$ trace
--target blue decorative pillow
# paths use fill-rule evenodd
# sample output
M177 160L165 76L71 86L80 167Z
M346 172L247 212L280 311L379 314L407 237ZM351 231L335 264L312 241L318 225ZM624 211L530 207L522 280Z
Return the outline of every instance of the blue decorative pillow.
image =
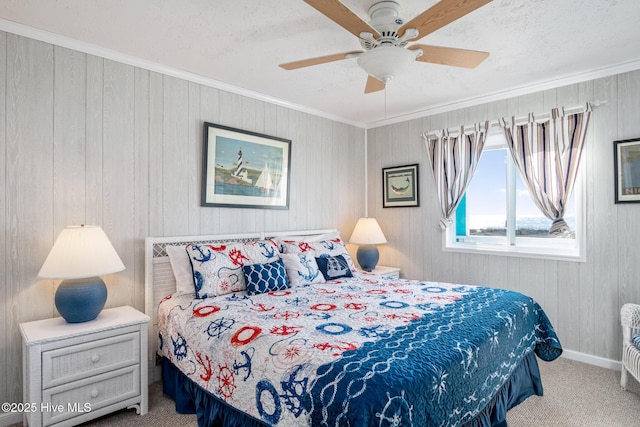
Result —
M283 261L279 259L276 261L264 264L254 264L241 266L242 268L246 284L247 292L251 295L286 289L290 287Z
M324 256L317 257L316 260L319 269L326 280L333 280L345 277L354 277L350 269L347 261L343 255L337 255L333 256L323 255Z
M633 344L639 349L640 349L640 333L636 333L638 334L633 335L632 340Z

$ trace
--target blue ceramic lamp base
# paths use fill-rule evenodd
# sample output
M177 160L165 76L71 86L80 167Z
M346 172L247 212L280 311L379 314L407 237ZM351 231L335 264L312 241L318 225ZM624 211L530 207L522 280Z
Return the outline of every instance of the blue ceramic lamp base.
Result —
M359 264L362 269L369 272L375 268L377 263L379 259L379 253L377 247L374 245L360 245L356 253L356 257Z
M63 280L58 287L55 294L55 306L62 317L69 323L79 323L89 321L95 319L104 307L107 297L107 289L103 280L99 277L89 277L91 278L71 279Z

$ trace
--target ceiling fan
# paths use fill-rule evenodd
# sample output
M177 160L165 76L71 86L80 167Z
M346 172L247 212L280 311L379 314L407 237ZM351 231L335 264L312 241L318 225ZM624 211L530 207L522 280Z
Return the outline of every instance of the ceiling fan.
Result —
M368 11L371 19L368 24L338 0L303 0L308 4L359 38L364 51L353 51L306 59L279 65L284 69L291 70L351 58L357 58L358 65L369 74L364 93L369 93L383 90L388 82L415 61L469 68L474 68L488 57L490 53L479 51L419 44L408 45L409 40L418 40L483 6L493 0L442 0L406 23L399 15L400 5L395 1L380 1L372 5Z

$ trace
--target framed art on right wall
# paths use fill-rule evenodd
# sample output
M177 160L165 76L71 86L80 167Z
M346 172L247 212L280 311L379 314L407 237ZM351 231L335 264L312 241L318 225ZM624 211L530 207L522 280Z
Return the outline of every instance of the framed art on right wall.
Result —
M418 188L418 163L409 165L385 168L382 169L383 175L383 208L392 207L415 207L419 206Z
M615 178L615 203L625 203L640 202L640 138L633 139L614 141L614 156Z

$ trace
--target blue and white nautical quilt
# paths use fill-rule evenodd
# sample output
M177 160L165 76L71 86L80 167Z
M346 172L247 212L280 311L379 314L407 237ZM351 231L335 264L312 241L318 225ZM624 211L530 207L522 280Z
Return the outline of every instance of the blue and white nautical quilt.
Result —
M554 360L562 351L556 335L544 312L536 302L520 293L492 288L394 279L386 279L355 273L356 277L250 296L244 291L206 299L194 299L187 295L168 297L159 307L160 352L193 381L230 405L270 425L279 426L450 426L462 425L473 419L496 395L524 357L533 351L543 360Z

